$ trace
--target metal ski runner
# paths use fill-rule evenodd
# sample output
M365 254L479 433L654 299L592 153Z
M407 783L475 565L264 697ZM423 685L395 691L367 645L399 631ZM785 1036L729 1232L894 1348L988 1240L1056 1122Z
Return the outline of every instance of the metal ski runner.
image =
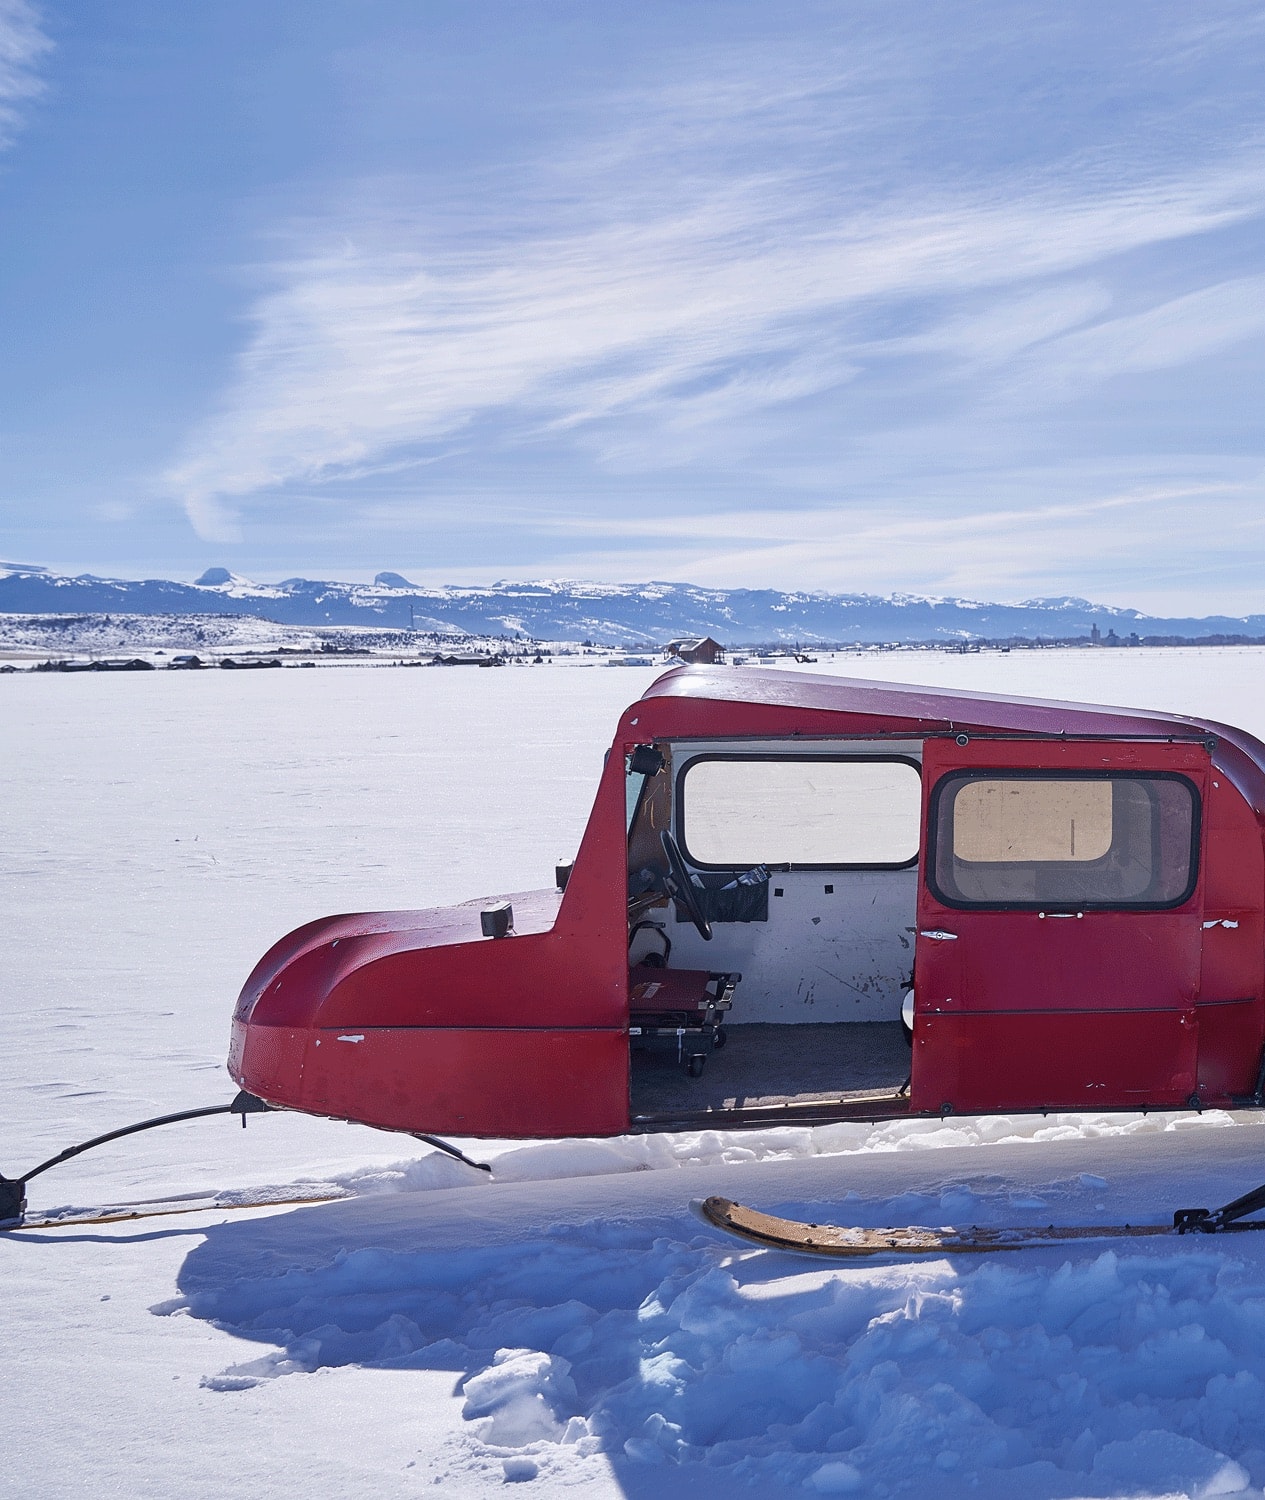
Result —
M283 1196L224 1202L209 1198L195 1202L159 1200L152 1204L122 1204L65 1213L11 1220L0 1224L0 1233L15 1233L33 1230L45 1230L127 1222L168 1216L217 1213L310 1205L354 1199L357 1195L348 1191L300 1196Z

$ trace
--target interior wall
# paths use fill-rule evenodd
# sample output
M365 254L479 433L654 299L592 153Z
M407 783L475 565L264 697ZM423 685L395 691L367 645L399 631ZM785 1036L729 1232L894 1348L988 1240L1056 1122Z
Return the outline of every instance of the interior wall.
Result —
M671 966L742 971L731 1020L772 1022L897 1021L907 979L912 968L917 869L895 871L793 871L772 876L768 922L713 924L713 941L705 942L689 922L677 922L672 912L656 913L672 942Z
M677 922L672 908L648 914L663 922L673 945L670 962L673 967L737 970L744 974L732 1009L732 1022L897 1021L913 959L918 868L894 870L795 870L771 873L768 922L713 923L713 941L705 942L689 922ZM671 748L674 776L696 754L722 752L769 753L892 754L921 761L921 742L827 741L677 743Z

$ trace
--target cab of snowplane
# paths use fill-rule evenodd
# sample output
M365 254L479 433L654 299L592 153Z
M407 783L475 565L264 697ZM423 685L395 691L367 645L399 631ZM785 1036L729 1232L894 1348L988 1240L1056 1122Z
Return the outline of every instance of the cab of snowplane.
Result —
M278 942L250 975L235 1009L229 1070L242 1087L272 1105L409 1132L504 1137L583 1135L1003 1111L1126 1110L1261 1104L1265 1095L1265 746L1241 730L1185 717L766 670L689 666L664 674L621 718L574 865L560 867L555 888L437 910L335 916L311 923Z

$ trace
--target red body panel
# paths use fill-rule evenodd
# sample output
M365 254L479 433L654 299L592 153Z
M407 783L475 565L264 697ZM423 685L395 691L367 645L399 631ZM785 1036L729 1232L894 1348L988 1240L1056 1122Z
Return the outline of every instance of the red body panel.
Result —
M229 1066L238 1083L273 1104L408 1131L511 1137L617 1133L628 1128L628 1003L624 754L638 744L667 740L891 738L924 740L924 796L942 772L962 765L1175 768L1197 780L1204 802L1201 874L1193 897L1175 912L1086 912L1080 920L1043 920L1034 912L949 910L921 886L918 928L957 932L954 941L918 940L913 1110L1123 1108L1184 1103L1197 1090L1207 1104L1253 1089L1265 1036L1265 747L1241 731L1172 716L774 672L692 667L668 673L624 713L566 892L514 895L515 932L502 940L481 937L478 902L452 909L333 917L305 926L277 943L252 974L238 1002Z
M1031 1107L1036 1100L1051 1108L1166 1106L1185 1104L1195 1092L1198 1033L1195 1008L1200 990L1203 876L1189 900L1175 910L1054 912L958 909L939 903L925 877L919 885L916 978L915 1061L910 1099L913 1109L967 1111ZM1106 744L1100 741L1030 742L971 740L966 746L944 739L928 741L924 750L924 849L928 811L940 778L956 770L1140 771L1181 774L1195 785L1203 801L1209 762L1207 748L1190 744Z
M240 1049L239 1075L262 1097L313 1113L354 1120L374 1126L470 1136L609 1135L627 1128L627 1088L596 1086L604 1080L618 1082L627 1076L627 1038L624 1029L585 1029L440 1027L324 1028L305 1030L253 1027L237 1021L233 1046Z
M1152 1011L1093 1011L938 1014L916 1019L911 1108L918 1113L973 1113L1040 1108L1075 1110L1183 1106L1195 1088L1196 1031L1192 1015L1179 1009Z
M302 927L276 944L251 973L236 1006L229 1067L236 1081L271 1104L403 1131L509 1136L619 1133L628 1123L627 987L622 762L614 761L604 775L572 878L564 895L551 891L513 894L514 930L500 940L481 936L480 901L453 908L331 917Z
M1256 1087L1257 1067L1265 1040L1265 925L1265 857L1255 815L1234 786L1214 769L1205 801L1205 864L1201 978L1196 1006L1198 1017L1198 1089L1202 1098L1213 1099L1247 1095Z

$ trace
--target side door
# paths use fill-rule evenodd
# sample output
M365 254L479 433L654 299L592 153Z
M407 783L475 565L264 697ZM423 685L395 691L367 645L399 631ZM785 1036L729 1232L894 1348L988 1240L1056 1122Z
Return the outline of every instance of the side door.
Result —
M1208 750L1200 743L971 739L928 739L924 755L923 857L917 904L914 1058L910 1101L915 1109L946 1112L1181 1106L1195 1095L1203 890L1201 867L1202 809L1211 769Z

